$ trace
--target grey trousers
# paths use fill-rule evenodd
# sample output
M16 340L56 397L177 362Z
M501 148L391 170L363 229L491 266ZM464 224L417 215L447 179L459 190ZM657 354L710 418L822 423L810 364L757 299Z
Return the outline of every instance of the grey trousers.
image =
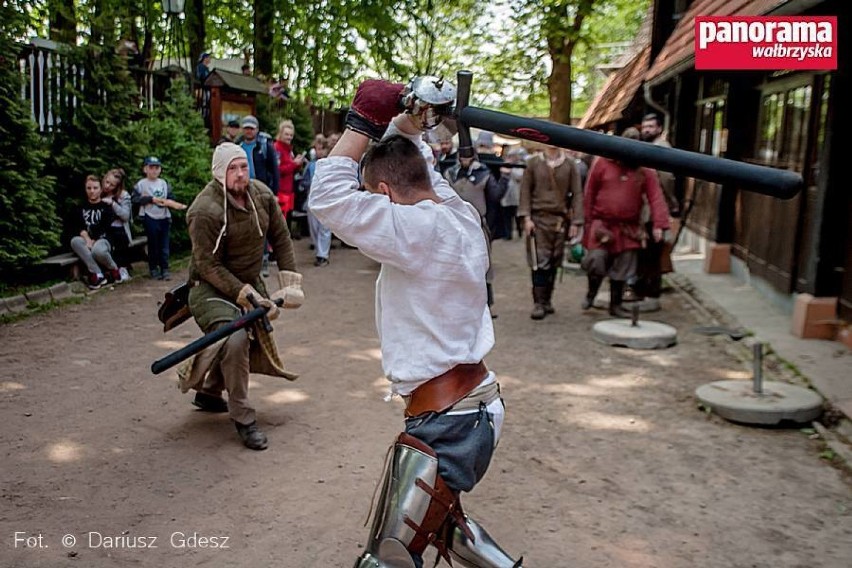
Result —
M220 351L218 356L204 382L201 391L214 396L221 396L223 390L227 390L229 415L232 420L241 424L248 425L256 420L255 409L250 405L248 397L249 378L250 341L246 330L240 330L229 336ZM217 326L212 326L208 333L213 331Z
M588 275L603 278L608 276L611 280L620 281L626 281L636 275L637 261L637 250L628 250L616 255L612 255L603 249L592 249L587 251L581 263L581 267L586 271Z
M495 433L490 414L486 409L486 405L481 403L478 412L458 415L429 413L405 420L405 432L427 444L436 452L438 459L438 472L449 487L454 491L469 492L481 480L489 466L494 450Z
M111 256L111 244L105 239L98 239L90 250L87 246L84 238L80 236L76 236L71 239L71 247L74 253L83 261L90 273L95 274L102 273L101 265L108 270L115 270L119 268Z

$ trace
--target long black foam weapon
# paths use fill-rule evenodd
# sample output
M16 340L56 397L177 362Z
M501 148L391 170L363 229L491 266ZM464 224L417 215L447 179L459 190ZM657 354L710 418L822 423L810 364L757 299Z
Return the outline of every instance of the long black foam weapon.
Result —
M254 297L250 295L248 299L253 304L254 308L223 326L197 339L185 346L155 361L151 366L152 373L158 374L178 364L208 347L238 331L248 327L259 320L266 331L271 332L272 327L266 315L269 309L260 305ZM283 304L283 300L279 299L274 301L279 307Z
M804 185L802 176L796 172L757 165L685 150L658 146L650 143L541 120L515 116L510 114L469 106L473 74L468 71L459 71L457 75L457 87L456 103L449 116L457 121L459 140L458 157L471 158L474 153L469 128L473 127L505 135L620 160L677 174L724 184L733 184L742 189L782 199L789 199L797 195Z

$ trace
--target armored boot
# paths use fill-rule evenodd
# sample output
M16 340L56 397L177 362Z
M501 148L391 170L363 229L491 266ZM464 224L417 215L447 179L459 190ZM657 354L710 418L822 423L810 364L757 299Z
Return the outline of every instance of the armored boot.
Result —
M631 318L631 312L622 307L622 299L625 281L610 280L610 299L609 314L616 317L625 318Z
M603 280L603 277L590 274L587 276L588 282L588 288L587 293L581 305L583 310L587 310L594 306L594 300L597 295Z
M368 541L365 550L355 563L355 568L417 568L412 555L420 557L429 544L435 545L442 557L449 562L449 555L445 541L438 536L446 532L445 522L452 517L457 524L464 524L464 518L459 507L458 495L448 488L438 473L438 459L432 448L408 434L401 433L393 448L393 453L387 466ZM472 532L468 537L475 538Z
M453 528L449 546L450 554L454 561L454 565L471 568L522 568L523 557L516 561L509 556L500 546L496 544L484 528L468 516L466 514L464 518L468 531L464 531L457 526ZM467 533L472 533L474 538L469 538Z

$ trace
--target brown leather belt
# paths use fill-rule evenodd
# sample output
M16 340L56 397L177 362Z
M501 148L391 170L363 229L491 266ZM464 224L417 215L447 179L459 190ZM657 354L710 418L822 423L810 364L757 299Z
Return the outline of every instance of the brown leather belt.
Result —
M405 417L413 417L428 412L442 412L450 408L464 398L480 384L489 371L481 360L479 363L457 365L446 372L432 379L418 387L409 395L403 398L406 402Z

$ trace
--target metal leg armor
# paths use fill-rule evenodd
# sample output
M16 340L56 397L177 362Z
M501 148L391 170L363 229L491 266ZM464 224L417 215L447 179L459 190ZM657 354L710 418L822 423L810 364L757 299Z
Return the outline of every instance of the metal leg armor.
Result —
M449 545L449 551L455 565L467 568L522 568L523 558L515 561L498 545L494 541L484 528L465 514L464 521L469 531L464 531L457 526L453 527ZM473 534L473 539L468 535Z
M393 454L386 470L368 542L365 551L355 563L355 568L416 568L411 553L421 555L429 544L435 545L444 558L450 558L439 532L450 515L463 522L463 517L458 505L458 497L446 485L438 474L438 461L435 452L427 445L407 434L402 433L393 447Z

